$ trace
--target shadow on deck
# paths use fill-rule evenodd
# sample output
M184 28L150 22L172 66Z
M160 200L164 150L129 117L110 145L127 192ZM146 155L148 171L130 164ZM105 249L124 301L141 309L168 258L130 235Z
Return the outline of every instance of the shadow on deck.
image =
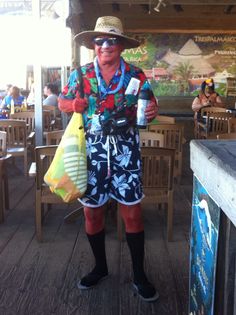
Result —
M155 285L160 294L159 300L152 304L142 302L131 289L132 272L131 267L131 261L126 242L119 242L117 238L116 223L116 214L111 210L107 213L106 224L107 235L106 240L107 255L110 277L96 288L83 292L76 288L76 281L93 267L93 260L85 234L83 213L74 223L66 224L62 218L72 210L72 206L62 205L54 206L47 216L43 228L44 243L38 243L35 236L34 217L34 180L23 176L21 164L9 167L10 179L10 210L6 211L5 221L0 227L0 315L34 315L38 314L45 315L53 314L62 315L68 314L91 315L117 314L122 315L156 314L161 315L187 315L188 294L189 236L191 214L192 174L189 168L189 140L186 136L182 183L175 191L174 214L174 241L169 244L166 240L166 213L162 210L157 210L150 208L144 210L144 216L146 239L145 248L146 252L145 265L149 278ZM191 126L191 122L187 122Z

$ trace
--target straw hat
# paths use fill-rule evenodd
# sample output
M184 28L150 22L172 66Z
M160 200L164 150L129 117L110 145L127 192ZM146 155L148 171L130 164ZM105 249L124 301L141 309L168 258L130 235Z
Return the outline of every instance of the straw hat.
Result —
M84 31L76 35L75 35L74 39L78 42L78 44L82 45L90 49L94 49L93 39L98 36L103 35L110 36L110 38L113 34L114 36L122 39L122 42L125 48L129 49L130 48L134 48L139 46L140 42L123 34L123 28L121 20L119 18L112 16L104 16L98 18L94 30L86 31Z

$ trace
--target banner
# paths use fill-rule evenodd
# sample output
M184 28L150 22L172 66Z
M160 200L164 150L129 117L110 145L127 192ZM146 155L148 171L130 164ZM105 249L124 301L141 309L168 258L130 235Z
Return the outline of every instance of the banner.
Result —
M194 176L193 189L192 220L191 227L190 261L189 309L189 315L196 315L200 314L209 315L214 315L214 303L215 283L215 279L217 256L218 239L220 218L220 209L208 194L205 189L198 180Z
M134 64L142 68L150 81L155 95L160 96L194 96L198 94L201 83L207 78L211 77L215 80L216 91L223 97L226 93L226 78L236 76L236 35L224 34L214 34L210 35L202 34L136 34L136 38L140 40L142 44L137 48L125 50L123 56L126 61Z

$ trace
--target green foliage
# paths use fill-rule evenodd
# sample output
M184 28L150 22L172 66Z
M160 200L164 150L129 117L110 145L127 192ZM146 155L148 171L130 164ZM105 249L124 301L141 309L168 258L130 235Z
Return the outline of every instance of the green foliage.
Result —
M159 96L168 96L166 95L173 96L178 96L180 95L187 96L190 94L186 91L182 92L182 86L181 82L162 81L156 82L158 81L151 81L151 85L154 93L154 95Z
M221 96L225 96L226 94L226 84L222 83L220 83L218 87L215 89L217 93Z
M176 67L174 69L173 73L177 76L184 81L188 81L188 79L192 78L192 77L194 74L194 68L188 61L186 62L178 63Z

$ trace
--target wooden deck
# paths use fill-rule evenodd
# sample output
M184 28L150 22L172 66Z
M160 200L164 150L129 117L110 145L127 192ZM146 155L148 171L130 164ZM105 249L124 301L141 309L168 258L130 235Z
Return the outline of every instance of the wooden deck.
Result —
M189 235L191 214L192 174L189 168L189 145L188 140L185 146L183 177L181 185L176 189L174 207L174 241L169 243L166 240L166 213L162 210L156 210L152 208L144 209L144 216L146 239L145 248L146 252L145 265L149 278L155 285L160 294L160 298L157 302L149 304L141 301L132 290L130 281L132 276L131 261L126 242L119 242L117 238L115 212L111 210L107 213L106 229L107 233L106 241L108 262L110 277L96 288L83 292L77 289L76 284L78 279L89 271L93 264L93 260L84 229L84 221L83 214L74 222L69 224L64 222L64 216L70 212L73 206L54 206L46 218L43 230L44 243L38 243L35 237L34 216L34 180L23 176L23 164L18 163L9 167L10 181L10 210L6 211L5 221L0 227L0 315L47 315L51 314L62 315L70 314L89 315L149 315L183 315L187 314L188 295Z

